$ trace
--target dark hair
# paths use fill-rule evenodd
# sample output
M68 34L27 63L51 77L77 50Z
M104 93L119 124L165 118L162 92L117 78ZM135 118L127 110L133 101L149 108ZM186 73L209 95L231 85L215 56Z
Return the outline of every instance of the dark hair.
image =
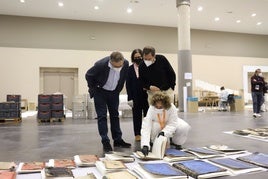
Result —
M134 49L131 54L131 60L133 63L134 55L137 53L141 54L141 58L143 55L143 53L141 49Z
M155 48L151 46L147 46L143 48L143 54L145 55L152 54L150 55L155 56Z
M256 74L262 70L260 69L256 69L254 75L258 75Z
M112 52L110 56L110 60L114 62L117 62L125 60L124 59L123 55L122 54L122 53L115 51L117 52Z
M225 89L223 85L220 89L220 90L224 90Z
M157 102L162 102L162 104L164 108L165 109L169 109L171 106L171 100L168 94L167 94L163 92L158 92L154 94L151 99L150 104L153 106L155 106Z

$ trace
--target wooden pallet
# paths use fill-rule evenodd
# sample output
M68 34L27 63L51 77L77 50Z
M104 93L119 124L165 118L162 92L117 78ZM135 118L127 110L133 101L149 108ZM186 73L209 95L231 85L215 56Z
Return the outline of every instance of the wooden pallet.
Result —
M22 121L22 118L0 118L0 123L18 123Z
M44 122L51 122L49 123L56 122L63 122L65 119L65 117L61 117L63 118L56 118L42 119L38 119L38 121L39 123Z

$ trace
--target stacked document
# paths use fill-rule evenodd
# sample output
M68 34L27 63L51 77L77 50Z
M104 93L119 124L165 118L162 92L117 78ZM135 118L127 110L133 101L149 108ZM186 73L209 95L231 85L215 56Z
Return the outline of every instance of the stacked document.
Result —
M228 170L205 161L201 160L189 160L187 161L182 161L174 163L173 166L179 169L188 175L194 178L209 178L223 176L227 175L231 175L231 173L227 171Z
M198 147L194 148L188 148L187 151L197 156L198 158L202 159L216 157L224 156L224 153L217 151L208 149L205 147Z
M74 157L74 161L77 166L80 167L88 167L95 166L95 162L99 160L99 157L95 155L75 155Z
M166 163L139 163L139 165L136 165L134 168L134 172L135 172L140 176L145 179L179 179L183 178L184 179L188 177L181 171L180 170L173 167L170 164Z
M255 165L253 165L249 163L245 162L230 158L218 158L216 159L210 159L209 161L213 162L222 166L229 170L233 175L237 175L240 174L254 172L259 171L263 171L263 168L259 167Z
M245 156L239 157L236 159L240 160L253 164L257 165L261 167L268 168L268 155L266 154L256 152Z
M167 149L165 153L165 157L162 159L168 162L172 162L186 160L194 159L195 157L195 156L191 154L181 150L174 149L168 148L170 149Z

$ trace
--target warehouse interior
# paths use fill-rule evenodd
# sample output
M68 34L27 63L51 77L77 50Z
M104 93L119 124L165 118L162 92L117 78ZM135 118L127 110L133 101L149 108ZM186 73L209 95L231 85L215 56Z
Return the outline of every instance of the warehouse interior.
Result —
M24 161L47 161L52 158L71 158L75 155L82 154L95 154L101 157L105 156L97 129L97 122L93 99L89 98L85 73L97 61L105 56L109 56L112 51L120 51L129 62L132 50L136 48L142 48L147 45L154 46L157 54L161 54L167 57L175 72L178 76L178 44L177 9L175 0L168 2L164 0L130 1L119 0L114 4L105 0L85 0L59 1L65 4L60 8L58 1L50 0L46 2L20 1L14 1L2 0L0 4L0 79L1 83L0 94L0 102L7 102L7 95L20 95L21 120L0 120L0 141L0 161L13 161L18 163ZM268 79L268 29L267 12L268 0L262 0L257 3L251 0L240 0L230 3L220 0L203 0L199 2L191 1L192 95L198 99L196 109L189 102L188 112L178 112L178 116L188 122L192 126L187 140L183 148L200 147L215 144L220 144L253 152L259 152L268 154L267 145L267 140L259 140L229 134L225 132L250 128L261 128L268 127L268 112L264 109L260 118L253 118L250 78L256 69L261 69L265 79ZM125 87L120 94L120 123L124 140L132 144L130 149L115 148L114 150L129 153L140 150L140 142L135 141L131 109L127 104L127 93ZM63 95L61 110L63 112L60 120L38 121L38 103L40 94ZM219 94L221 85L237 97L235 105L229 106L227 112L220 112L217 107L218 101L213 98ZM221 178L240 178L247 179L252 178L261 179L267 177L267 171L234 176L227 176ZM178 93L182 93L176 84L174 102L178 108ZM133 13L120 12L119 8L126 9L131 6ZM220 17L220 21L215 21L214 17ZM32 174L31 178L38 178L36 174ZM202 6L204 8L201 12L197 9ZM28 177L22 174L19 179ZM94 9L98 6L99 10Z

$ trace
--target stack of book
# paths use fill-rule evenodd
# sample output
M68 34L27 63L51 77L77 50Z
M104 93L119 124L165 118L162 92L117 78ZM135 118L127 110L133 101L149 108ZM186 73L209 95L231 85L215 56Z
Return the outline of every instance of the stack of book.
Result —
M125 170L127 169L126 165L121 161L104 160L102 161L96 161L95 166L96 164L96 167L101 174L104 175L108 173L113 172Z

